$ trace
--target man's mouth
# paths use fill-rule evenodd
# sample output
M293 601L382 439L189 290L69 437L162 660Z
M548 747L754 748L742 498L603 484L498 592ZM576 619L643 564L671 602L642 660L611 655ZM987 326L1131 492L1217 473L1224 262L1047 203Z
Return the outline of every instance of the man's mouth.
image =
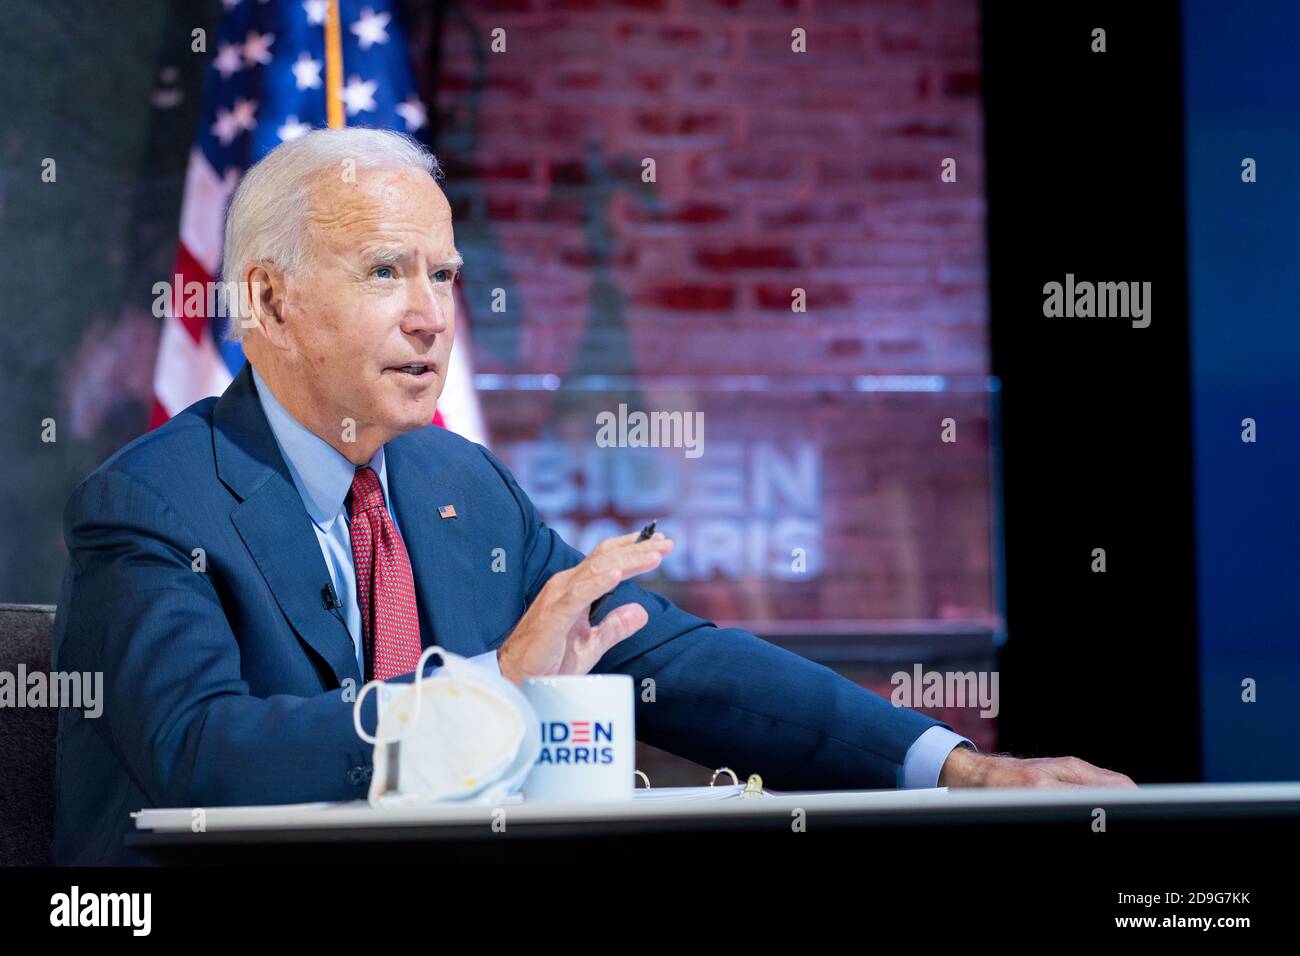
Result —
M400 366L391 367L386 370L396 372L418 378L432 375L435 370L435 365L431 363L416 363Z

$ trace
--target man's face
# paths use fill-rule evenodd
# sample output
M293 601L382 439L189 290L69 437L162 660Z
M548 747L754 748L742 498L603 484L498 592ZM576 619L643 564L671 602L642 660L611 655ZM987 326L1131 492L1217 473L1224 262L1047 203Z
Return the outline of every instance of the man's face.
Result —
M356 421L356 432L379 436L381 440L430 424L444 383L454 335L453 281L458 270L450 206L433 179L425 173L395 168L356 169L353 181L346 181L337 168L320 172L311 182L306 266L287 280L283 329L290 352L292 386L310 407L319 428L344 430L344 418ZM425 365L421 372L403 367Z

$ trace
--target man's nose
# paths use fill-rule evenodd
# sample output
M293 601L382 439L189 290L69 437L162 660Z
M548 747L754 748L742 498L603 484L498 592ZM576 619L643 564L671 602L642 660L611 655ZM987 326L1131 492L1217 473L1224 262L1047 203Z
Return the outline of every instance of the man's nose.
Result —
M403 319L403 330L409 333L422 332L440 333L446 331L450 324L453 299L449 283L434 283L428 276L413 279L409 284L405 313Z

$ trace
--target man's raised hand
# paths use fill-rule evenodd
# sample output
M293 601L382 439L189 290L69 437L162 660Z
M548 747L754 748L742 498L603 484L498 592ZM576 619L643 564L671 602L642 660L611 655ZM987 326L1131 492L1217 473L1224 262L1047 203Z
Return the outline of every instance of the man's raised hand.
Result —
M647 624L649 615L641 605L632 602L611 609L597 625L588 625L587 616L591 604L627 578L653 570L673 548L673 542L660 532L639 543L637 531L602 541L581 563L551 576L497 653L501 674L519 686L526 677L587 673L608 650Z

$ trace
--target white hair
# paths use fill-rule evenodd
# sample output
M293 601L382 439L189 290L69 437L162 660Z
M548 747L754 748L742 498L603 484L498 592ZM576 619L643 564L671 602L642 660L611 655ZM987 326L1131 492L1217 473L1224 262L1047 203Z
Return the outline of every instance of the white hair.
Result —
M236 289L247 263L267 260L289 275L302 270L307 256L305 222L309 207L309 179L320 170L351 161L352 168L395 167L423 171L438 180L444 174L437 158L417 140L395 131L360 127L315 129L279 145L247 170L229 202L225 225L222 281L226 289ZM245 330L238 316L231 316L225 338L239 342Z

